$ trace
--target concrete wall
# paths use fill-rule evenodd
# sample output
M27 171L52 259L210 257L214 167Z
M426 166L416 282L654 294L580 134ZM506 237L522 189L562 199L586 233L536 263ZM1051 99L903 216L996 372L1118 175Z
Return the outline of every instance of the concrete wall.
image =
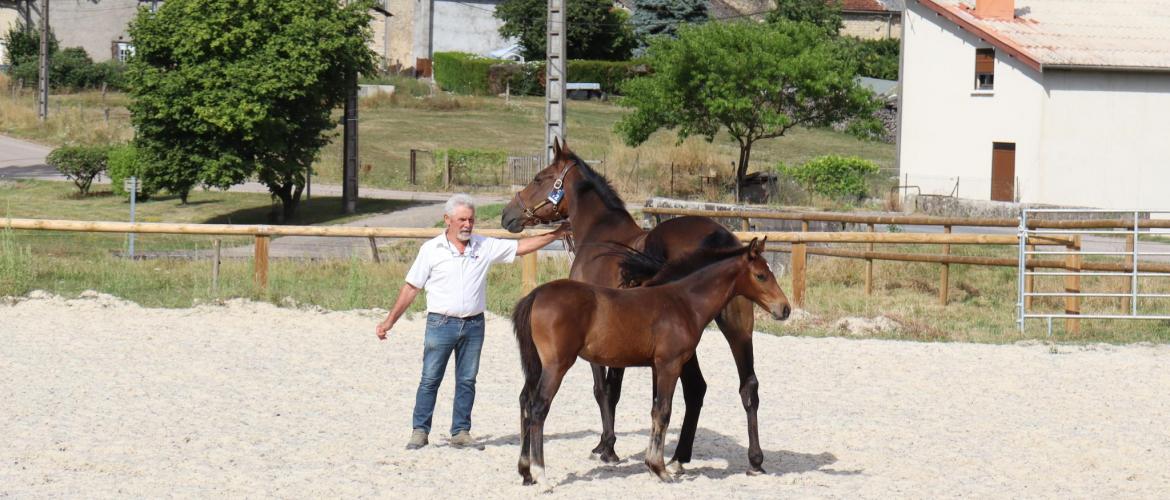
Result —
M113 42L118 40L127 41L131 40L127 31L128 24L136 15L140 3L136 0L102 0L96 3L86 0L59 0L50 3L49 17L50 23L61 48L72 47L82 47L94 61L105 61L112 57L111 49Z
M904 14L902 91L900 109L899 166L904 182L921 187L923 194L952 194L958 185L957 195L964 198L989 200L990 196L992 142L1016 143L1016 173L1021 187L1036 186L1040 161L1045 97L1038 73L997 51L995 67L995 87L993 91L975 91L974 68L975 49L991 47L977 38L910 1ZM1025 201L1036 194L1025 189L1022 193Z
M387 53L387 59L390 69L400 71L408 71L414 67L414 49L413 45L414 35L413 31L416 9L421 0L390 0L389 9L393 16L388 21L389 45Z
M844 36L851 36L864 39L875 39L900 38L902 32L901 17L898 13L880 14L852 13L843 13L843 27L840 34Z
M1170 209L1170 124L1166 121L1170 110L1170 73L1124 73L1050 71L1043 73L1048 96L1044 125L1047 139L1037 188L1031 191L1039 202L1121 209Z
M509 45L508 41L501 37L498 32L499 28L503 23L492 15L495 9L502 0L476 0L465 2L458 2L442 0L435 0L434 5L434 52L456 51L482 55L486 55L492 51Z

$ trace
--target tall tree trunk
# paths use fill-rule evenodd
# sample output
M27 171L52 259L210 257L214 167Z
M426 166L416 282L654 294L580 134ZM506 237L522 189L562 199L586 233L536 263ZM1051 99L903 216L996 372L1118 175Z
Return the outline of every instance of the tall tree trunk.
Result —
M273 186L269 186L270 191L281 200L281 206L279 211L274 211L274 217L277 224L283 224L292 219L299 204L304 187L293 182Z
M742 195L741 193L742 183L746 175L750 159L752 146L754 141L748 140L741 142L740 149L739 160L737 165L735 190L738 202L742 201Z

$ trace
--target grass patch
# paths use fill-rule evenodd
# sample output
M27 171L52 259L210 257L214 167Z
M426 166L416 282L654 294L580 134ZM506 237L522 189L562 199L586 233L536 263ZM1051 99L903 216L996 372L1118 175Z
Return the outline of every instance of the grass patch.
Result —
M360 154L362 186L413 189L409 181L410 149L437 151L448 149L500 150L518 154L537 154L544 148L544 100L539 97L513 97L507 102L501 97L458 96L440 92L430 96L430 88L411 79L392 79L398 90L393 96L381 95L360 100ZM594 166L629 200L671 193L671 164L675 164L675 195L715 198L727 197L725 189L704 189L700 177L713 169L725 180L731 175L731 164L738 156L738 145L723 133L712 144L695 137L678 145L673 132L660 131L636 149L625 146L613 132L613 124L628 111L605 101L571 101L567 126L570 146L585 159L599 163ZM65 144L108 144L127 141L133 136L127 109L128 95L110 92L103 100L99 91L55 96L50 99L61 111L51 110L47 124L37 122L33 90L28 87L18 100L0 99L0 132L55 146ZM752 150L753 171L768 170L779 161L793 166L824 154L857 155L888 169L894 165L894 145L857 140L849 135L821 129L795 129L784 137L761 141ZM314 165L314 182L341 184L341 130L340 126ZM443 178L441 159L420 153L417 176L423 189L442 189L434 180ZM499 187L472 188L456 186L453 190L501 191ZM111 109L110 122L105 123L104 108Z
M15 218L123 221L129 221L129 200L112 195L108 185L98 185L90 196L78 197L70 184L50 181L20 180L0 183L0 216ZM196 190L191 193L187 204L181 204L177 196L158 196L136 204L136 221L143 222L242 224L270 224L269 214L278 204L267 194ZM114 233L77 233L46 231L16 231L34 254L58 256L81 254L94 250L110 253L124 251L127 245L127 235ZM289 225L326 225L341 224L374 214L396 211L411 206L411 202L394 200L360 199L356 215L341 214L342 203L340 197L317 196L302 202ZM208 251L216 237L186 235L144 234L136 236L136 252ZM224 245L250 244L250 237L221 237Z

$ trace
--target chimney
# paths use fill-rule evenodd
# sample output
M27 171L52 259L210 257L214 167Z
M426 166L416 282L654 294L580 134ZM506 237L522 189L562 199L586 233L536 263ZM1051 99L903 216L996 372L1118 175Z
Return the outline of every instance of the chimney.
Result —
M984 19L1011 20L1014 19L1015 4L1015 0L975 0L974 16Z

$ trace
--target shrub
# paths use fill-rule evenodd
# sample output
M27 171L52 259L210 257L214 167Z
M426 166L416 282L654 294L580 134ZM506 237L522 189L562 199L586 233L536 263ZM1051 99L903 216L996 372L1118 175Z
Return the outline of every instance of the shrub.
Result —
M434 63L433 68L435 81L442 89L461 94L484 95L491 93L488 77L491 66L500 61L470 54L458 52L435 52L434 57Z
M124 144L108 149L107 174L111 181L114 194L123 197L129 197L129 192L124 189L124 181L133 176L137 178L140 187L137 199L145 201L159 190L148 176L148 170L134 145L130 144Z
M65 146L53 150L47 157L47 163L55 168L73 182L83 196L88 194L90 186L96 177L106 170L108 155L108 148L101 146Z
M798 167L790 167L780 164L777 169L781 174L790 176L805 185L810 191L833 198L846 198L861 199L867 195L866 176L878 173L880 169L874 162L853 156L848 157L833 155L828 155L815 158Z

